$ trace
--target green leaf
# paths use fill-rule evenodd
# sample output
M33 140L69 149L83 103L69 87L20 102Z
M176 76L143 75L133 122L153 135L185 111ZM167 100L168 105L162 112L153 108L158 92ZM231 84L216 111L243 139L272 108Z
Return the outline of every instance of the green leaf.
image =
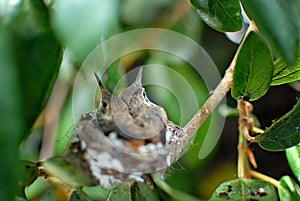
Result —
M26 116L26 129L30 130L39 115L46 104L48 100L51 91L53 87L59 71L61 51L61 47L59 45L51 32L47 32L38 35L31 39L19 40L20 44L16 47L16 51L21 52L17 56L18 69L20 73L20 79L23 83L22 87L22 91L23 95L22 98L24 111Z
M40 173L39 170L38 166L34 163L29 161L21 161L21 172L20 174L21 176L19 180L19 185L22 186L28 186L34 182L38 177Z
M62 1L55 1L55 12L52 13L52 18L55 29L57 34L60 38L67 46L72 54L72 58L77 62L82 62L91 51L99 44L100 40L108 36L110 31L116 23L117 19L118 4L119 2L115 0L106 1L102 1L92 0L93 1L79 0L74 1L72 0L66 0Z
M74 185L77 186L88 185L93 185L94 183L93 181L85 171L80 169L66 160L64 157L53 157L42 163L45 170L48 174L58 178L68 184Z
M134 184L131 187L131 199L133 200L137 200L137 201L141 200L146 201L159 201L162 199L159 195L158 188L157 190L154 186L152 190L146 183L141 183L139 182Z
M121 185L116 185L116 187L111 191L106 199L106 201L131 201L131 195L130 188L130 184L119 184Z
M208 25L214 29L215 29L222 32L232 32L239 31L242 27L242 20L240 6L239 1L235 0L225 0L221 1L211 0L206 1L196 0L190 0L192 4L197 10L199 14L201 19Z
M90 200L85 192L84 192L80 189L74 191L73 192L70 198L70 201L90 201Z
M300 183L300 146L299 144L297 145L292 147L288 149L286 149L286 153L288 162L291 169L298 180Z
M21 197L26 198L25 189L25 187L31 185L38 177L40 173L39 170L38 166L34 163L29 161L21 161L21 171L18 183L18 188L17 195Z
M50 24L48 10L42 2L42 1L35 0L27 2L21 1L18 7L18 13L7 26L13 38L12 46L15 54L14 60L15 59L20 80L22 84L21 86L23 110L26 118L26 130L29 131L47 102L55 81L58 74L61 60L62 48L56 39L48 24ZM27 23L23 23L25 19Z
M162 179L157 175L155 174L153 174L151 175L155 184L162 190L168 194L173 198L176 200L193 201L200 201L200 199L198 199L188 194L174 189L170 186Z
M293 65L295 63L297 54L298 47L299 33L299 1L289 0L281 1L283 0L270 0L266 1L258 0L242 0L243 7L248 15L250 17L254 20L259 30L275 50L286 60L289 65Z
M113 201L117 201L121 200L126 201L132 201L134 200L134 196L132 194L131 190L131 186L136 184L129 184L123 183L125 184L117 184L113 185L110 189L105 188L101 186L97 186L91 187L84 186L83 189L85 196L89 196L87 197L91 200L98 200Z
M20 91L20 83L17 76L17 70L14 62L13 61L13 52L11 47L12 39L6 28L2 26L0 21L0 93L0 132L0 177L1 183L0 194L1 200L11 201L14 200L17 186L17 180L20 175L20 166L18 158L18 154L19 144L25 132L24 129L24 116L21 111L22 101Z
M241 48L240 52L237 59L233 80L232 95L235 99L248 98L252 101L257 99L264 95L268 91L272 79L273 71L273 61L271 53L267 45L257 32L250 32Z
M90 199L93 200L106 200L106 199L108 196L111 190L103 187L101 186L96 186L88 187L90 186L85 186L81 189L83 190L85 194L87 194Z
M299 186L296 183L291 177L287 176L283 176L280 180L279 183L278 192L280 200L289 201L293 201L300 200L300 193L299 195L300 190Z
M272 200L273 201L277 200L277 194L275 188L269 183L263 181L251 179L237 179L233 180L227 181L221 184L215 191L209 201L221 201L225 200L236 201L246 201L250 200L263 201L268 201Z
M288 83L300 80L300 54L299 54L296 61L296 64L292 66L288 66L286 63L281 60L283 59L279 59L275 62L273 78L271 85L279 85Z
M275 151L280 151L291 147L297 145L300 141L300 102L299 99L297 103L294 107L294 108L269 127L264 133L256 137L256 138L259 142L259 144L263 149Z

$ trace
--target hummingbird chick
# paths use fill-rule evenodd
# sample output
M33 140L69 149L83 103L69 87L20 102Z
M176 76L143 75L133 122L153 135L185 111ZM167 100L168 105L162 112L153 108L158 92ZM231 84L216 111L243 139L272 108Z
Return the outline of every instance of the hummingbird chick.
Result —
M138 73L135 81L128 87L123 90L119 97L122 100L128 105L129 110L130 114L134 117L134 123L143 127L147 131L152 132L147 134L150 138L151 135L151 142L156 143L160 141L165 144L166 125L168 121L167 115L164 109L153 103L149 100L146 94L145 90L142 86L142 78L143 68L141 68Z
M140 71L135 82L129 87L124 90L119 97L114 96L105 89L96 73L95 75L103 97L97 113L99 125L105 135L108 135L112 132L116 132L118 136L126 140L128 145L132 147L146 144L150 142L156 144L159 142L165 143L165 137L166 129L165 124L167 121L167 117L165 111L160 107L150 102L147 97L141 83L141 75L142 71Z
M127 87L123 91L118 97L113 95L105 89L96 73L95 74L102 95L102 99L97 109L88 112L82 115L75 127L74 134L71 139L63 157L66 162L80 172L80 177L79 182L86 182L86 180L93 185L101 185L106 188L110 188L115 183L139 181L143 182L147 175L154 172L159 174L164 175L166 170L176 161L185 150L185 146L189 143L189 136L185 134L184 130L172 122L168 120L165 110L149 100L141 83L142 71L139 71L138 75L134 83Z

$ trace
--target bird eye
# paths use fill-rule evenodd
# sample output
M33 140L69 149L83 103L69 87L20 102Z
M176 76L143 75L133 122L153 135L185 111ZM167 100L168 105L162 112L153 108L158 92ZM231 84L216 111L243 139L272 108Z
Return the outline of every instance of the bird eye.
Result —
M142 93L142 94L144 98L146 98L146 94L144 90Z
M106 108L107 107L107 103L103 101L102 103L102 107Z

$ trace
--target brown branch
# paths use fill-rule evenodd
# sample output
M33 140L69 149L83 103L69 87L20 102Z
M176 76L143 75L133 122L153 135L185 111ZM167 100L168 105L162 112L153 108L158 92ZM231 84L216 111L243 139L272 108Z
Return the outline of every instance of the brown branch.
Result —
M228 69L227 69L225 74L223 78L216 88L213 93L204 104L200 109L189 122L185 125L184 130L186 134L192 138L192 137L205 120L213 111L231 88L232 84L233 74L236 62L234 60Z
M235 68L237 59L242 46L249 33L254 30L257 30L256 26L254 22L251 22L245 35L232 61L223 78L218 85L214 91L214 92L208 99L200 109L187 124L183 128L185 132L189 137L189 139L192 139L196 132L209 115L211 114L231 88L232 87L233 75Z

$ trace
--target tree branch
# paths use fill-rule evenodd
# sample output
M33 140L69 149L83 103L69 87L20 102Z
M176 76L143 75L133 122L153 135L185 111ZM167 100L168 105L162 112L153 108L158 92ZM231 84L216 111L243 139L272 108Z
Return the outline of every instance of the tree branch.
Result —
M245 35L234 57L223 78L218 85L214 91L214 92L208 99L200 109L187 124L183 128L185 132L189 137L190 140L202 124L206 119L214 110L219 104L231 88L232 87L233 75L235 68L237 59L240 51L247 36L251 31L256 30L257 30L256 25L252 22L251 22Z
M232 85L233 74L235 66L235 59L227 70L223 78L216 88L213 93L204 104L200 109L187 124L183 128L186 134L191 138L202 124L205 120L208 117L221 101L230 89Z

